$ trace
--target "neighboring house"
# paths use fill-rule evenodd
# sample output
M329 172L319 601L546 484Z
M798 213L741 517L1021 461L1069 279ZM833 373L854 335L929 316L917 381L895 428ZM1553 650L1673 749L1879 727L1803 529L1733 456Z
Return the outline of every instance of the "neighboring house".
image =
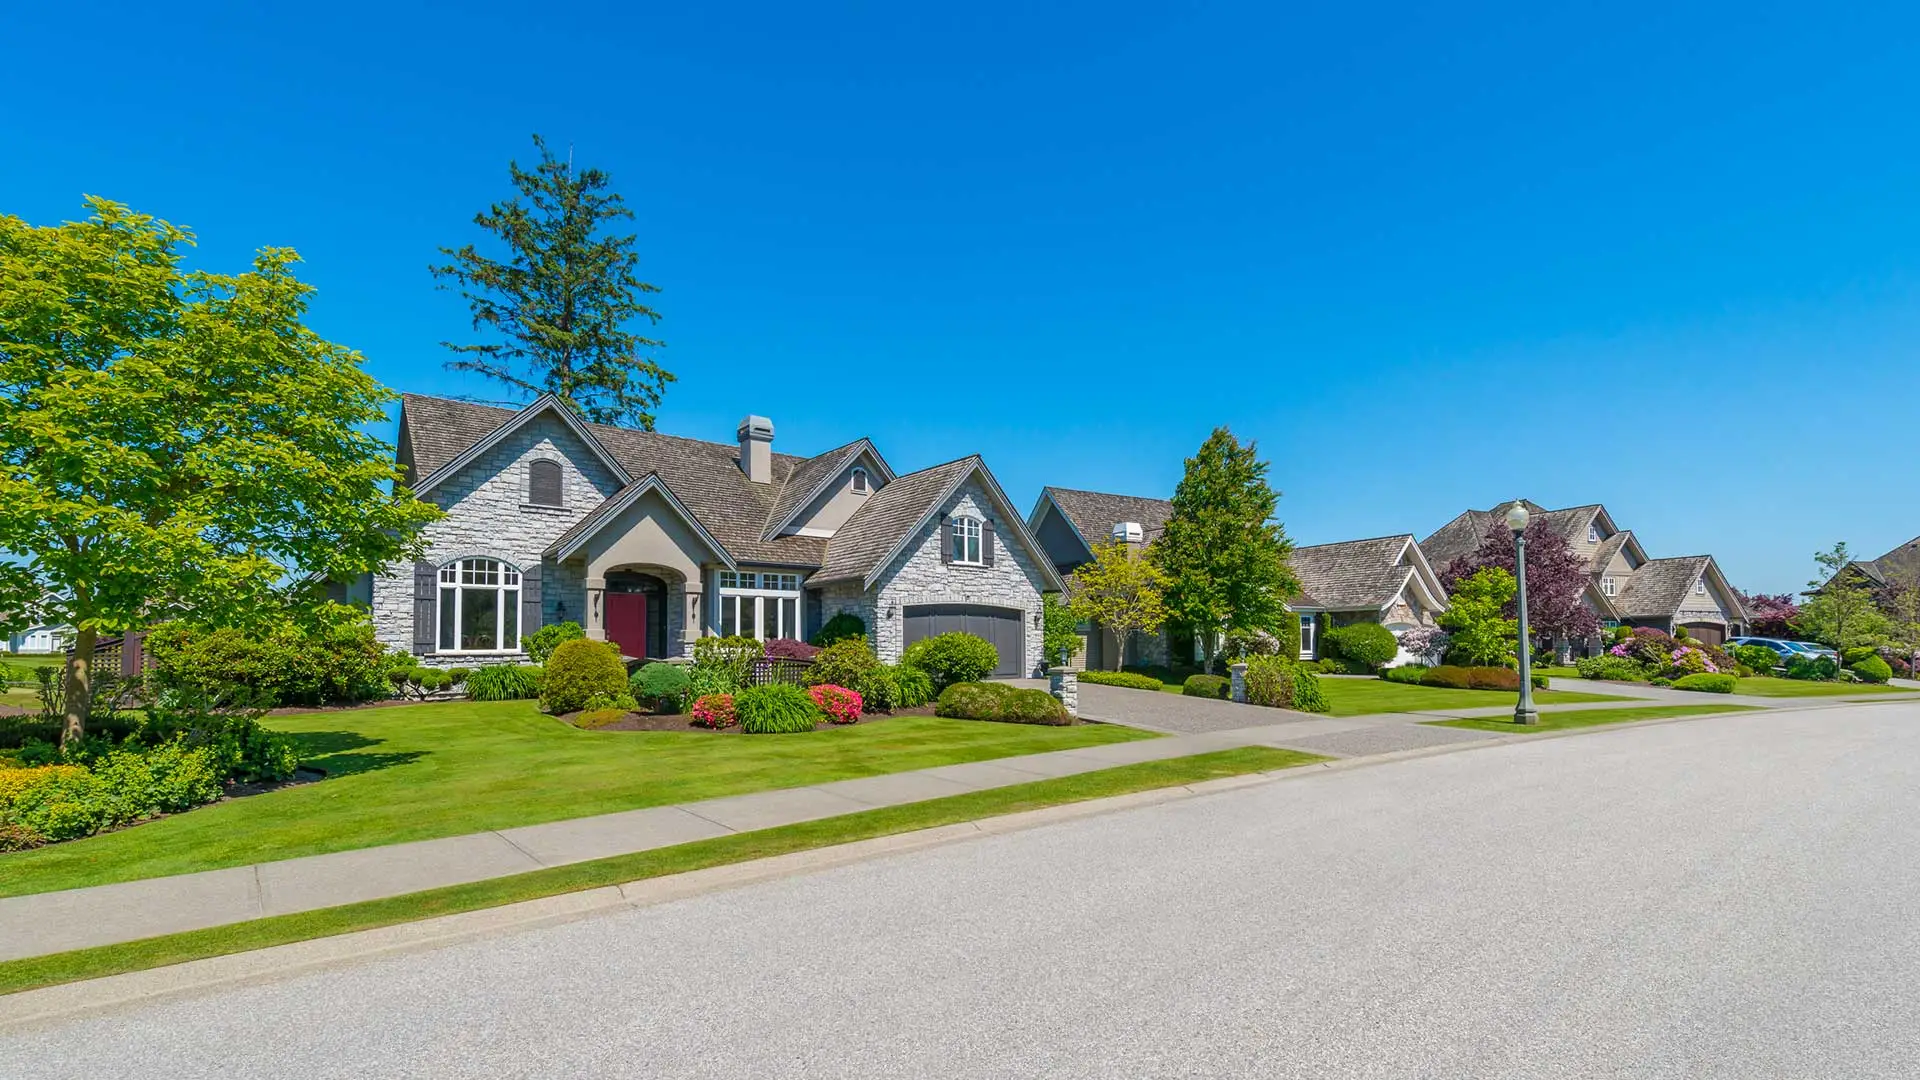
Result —
M551 395L517 410L404 394L396 454L411 490L447 513L424 531L427 557L342 589L346 595L367 594L380 640L443 666L524 660L521 641L541 625L576 620L593 639L613 641L628 657L679 658L704 634L805 638L841 611L861 617L880 657L891 662L913 640L947 630L973 631L997 645L1001 675L1030 675L1040 670L1041 593L1061 588L1057 574L978 455L898 477L866 438L810 457L775 454L771 421L751 415L737 428L737 443L718 443L584 422Z
M1649 626L1672 634L1683 628L1692 636L1716 645L1745 632L1747 613L1710 555L1650 559L1632 531L1619 529L1605 507L1597 503L1552 511L1522 499L1530 514L1562 532L1575 554L1587 561L1589 580L1582 599L1606 626ZM1456 558L1475 550L1491 527L1504 525L1508 502L1487 510L1468 510L1419 543L1431 564L1442 571ZM1575 651L1593 655L1602 649L1602 640L1597 637L1584 642L1557 641L1557 649L1563 656Z
M1055 570L1063 577L1093 559L1092 547L1118 540L1142 550L1159 538L1172 511L1171 502L1159 499L1045 487L1027 519L1028 529L1042 547ZM1116 668L1116 653L1125 664L1167 664L1171 655L1170 636L1166 627L1152 634L1133 633L1125 644L1124 654L1114 634L1093 622L1080 625L1081 650L1068 666L1074 670L1099 670Z
M54 625L48 624L27 627L6 639L7 652L19 654L43 654L61 651L72 638L74 627L64 624Z
M1916 537L1873 560L1856 560L1848 564L1841 573L1855 573L1883 602L1894 589L1920 585L1920 537Z
M1447 607L1446 595L1435 570L1411 534L1294 548L1290 561L1303 591L1290 605L1300 618L1300 658L1320 659L1325 630L1358 622L1379 622L1396 633L1435 625L1435 617ZM1395 663L1408 660L1404 653Z

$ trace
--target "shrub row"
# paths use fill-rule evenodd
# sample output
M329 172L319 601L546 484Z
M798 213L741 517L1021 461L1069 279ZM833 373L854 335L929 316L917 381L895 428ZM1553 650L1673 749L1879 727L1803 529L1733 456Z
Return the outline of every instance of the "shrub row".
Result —
M1160 691L1163 685L1159 679L1146 675L1122 671L1118 672L1104 671L1085 671L1078 676L1079 681L1100 685L1114 686L1139 690Z
M1461 689L1480 689L1518 692L1521 678L1516 670L1504 667L1439 665L1426 671L1421 679L1422 685ZM1531 681L1535 688L1545 688L1548 680L1547 675L1532 672Z
M1071 722L1061 703L1045 690L1015 687L1002 683L980 682L960 682L943 689L936 702L936 715L963 719L1031 724L1064 725Z
M1735 675L1724 673L1693 673L1672 682L1672 688L1679 690L1714 693L1732 693L1737 683Z

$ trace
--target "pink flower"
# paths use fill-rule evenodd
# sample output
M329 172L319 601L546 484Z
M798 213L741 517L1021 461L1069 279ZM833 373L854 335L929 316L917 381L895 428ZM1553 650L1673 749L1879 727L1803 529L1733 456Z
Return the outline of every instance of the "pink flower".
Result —
M822 684L808 688L809 694L825 713L830 721L837 724L852 724L857 722L863 709L863 700L860 694L850 689L832 684Z

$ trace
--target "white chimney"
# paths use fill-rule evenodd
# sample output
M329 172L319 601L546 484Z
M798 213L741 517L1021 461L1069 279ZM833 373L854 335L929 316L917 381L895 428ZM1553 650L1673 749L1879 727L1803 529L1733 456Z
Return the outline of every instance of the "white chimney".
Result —
M1112 537L1115 541L1131 544L1140 544L1144 542L1144 526L1138 522L1119 522L1114 525L1112 531Z
M740 449L739 460L740 466L750 480L756 483L771 483L771 442L774 436L774 428L771 420L762 416L750 415L741 421L737 431Z

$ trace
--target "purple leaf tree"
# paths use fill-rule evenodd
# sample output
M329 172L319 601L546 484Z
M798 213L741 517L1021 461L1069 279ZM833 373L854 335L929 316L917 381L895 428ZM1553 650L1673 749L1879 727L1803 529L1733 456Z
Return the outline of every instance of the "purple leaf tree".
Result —
M1790 594L1740 594L1740 600L1749 617L1749 632L1755 636L1792 639L1797 636L1791 624L1798 619L1801 610Z
M1581 599L1589 583L1588 563L1573 551L1563 534L1537 518L1526 528L1528 615L1531 632L1542 637L1562 636L1574 641L1596 634L1601 626L1597 616ZM1495 521L1476 550L1456 558L1441 573L1442 584L1450 590L1459 581L1486 567L1497 567L1511 573L1515 572L1515 546L1512 534L1502 521ZM1505 615L1515 618L1517 605L1510 603Z

